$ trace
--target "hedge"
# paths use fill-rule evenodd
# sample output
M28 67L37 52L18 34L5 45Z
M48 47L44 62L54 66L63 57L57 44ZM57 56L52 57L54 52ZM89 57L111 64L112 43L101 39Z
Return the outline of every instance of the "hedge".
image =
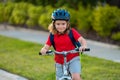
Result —
M92 25L93 28L99 35L104 37L109 36L112 34L112 30L116 28L117 28L118 24L119 22L120 24L120 15L119 17L120 13L120 10L116 7L111 7L107 5L108 6L102 7L103 6L99 6L94 10L93 14Z
M78 30L82 30L86 32L92 29L93 30L97 32L97 34L98 34L103 37L110 37L115 40L119 40L120 36L119 37L120 27L120 9L119 9L116 7L112 7L108 5L104 6L97 6L96 8L92 8L92 10L89 6L85 8L80 4L77 10L72 9L65 6L61 7L67 9L70 13L71 17L70 18L70 22L72 27L76 27ZM4 3L0 3L0 19L0 23L4 22L8 22L9 24L18 25L26 25L28 27L42 27L43 29L47 29L48 26L51 22L51 13L56 9L49 5L44 7L42 6L36 6L29 3L21 2L17 3L8 3L5 5L2 4ZM115 34L112 34L113 33Z

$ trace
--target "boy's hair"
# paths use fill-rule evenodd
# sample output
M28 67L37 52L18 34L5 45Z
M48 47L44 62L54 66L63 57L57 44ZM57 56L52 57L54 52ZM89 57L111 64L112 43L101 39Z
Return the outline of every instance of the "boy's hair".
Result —
M57 31L54 24L55 22L56 21L52 21L52 22L48 27L48 29L50 33L55 34L57 33ZM69 33L70 29L71 29L69 21L65 21L67 22L67 27L65 33Z

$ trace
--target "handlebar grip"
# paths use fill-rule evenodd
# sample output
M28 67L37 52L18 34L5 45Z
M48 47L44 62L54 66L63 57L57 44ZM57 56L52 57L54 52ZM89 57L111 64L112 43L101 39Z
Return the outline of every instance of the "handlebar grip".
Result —
M51 50L49 50L45 53L48 54L54 52Z
M87 48L83 51L90 51L90 48Z
M90 51L90 48L84 48L86 49L82 51ZM79 48L75 48L76 51L79 51Z
M54 52L51 50L49 50L45 53L48 54ZM39 55L42 55L41 51L40 53L39 51Z
M40 53L39 51L39 55L42 55L41 51Z

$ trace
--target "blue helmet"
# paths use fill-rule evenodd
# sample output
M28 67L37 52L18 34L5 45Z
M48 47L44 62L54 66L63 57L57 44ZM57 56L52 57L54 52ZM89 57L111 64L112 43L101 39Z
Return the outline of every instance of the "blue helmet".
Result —
M58 20L64 20L69 21L70 20L70 16L69 12L63 9L59 9L55 10L52 14L52 16L51 16L53 21Z

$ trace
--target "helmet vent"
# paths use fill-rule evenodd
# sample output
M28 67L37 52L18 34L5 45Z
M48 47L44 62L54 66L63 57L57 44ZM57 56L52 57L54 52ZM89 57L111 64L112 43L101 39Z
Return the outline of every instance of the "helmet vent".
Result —
M61 11L59 14L60 15L62 15Z
M56 15L58 16L57 12Z
M64 15L65 17L65 12Z

